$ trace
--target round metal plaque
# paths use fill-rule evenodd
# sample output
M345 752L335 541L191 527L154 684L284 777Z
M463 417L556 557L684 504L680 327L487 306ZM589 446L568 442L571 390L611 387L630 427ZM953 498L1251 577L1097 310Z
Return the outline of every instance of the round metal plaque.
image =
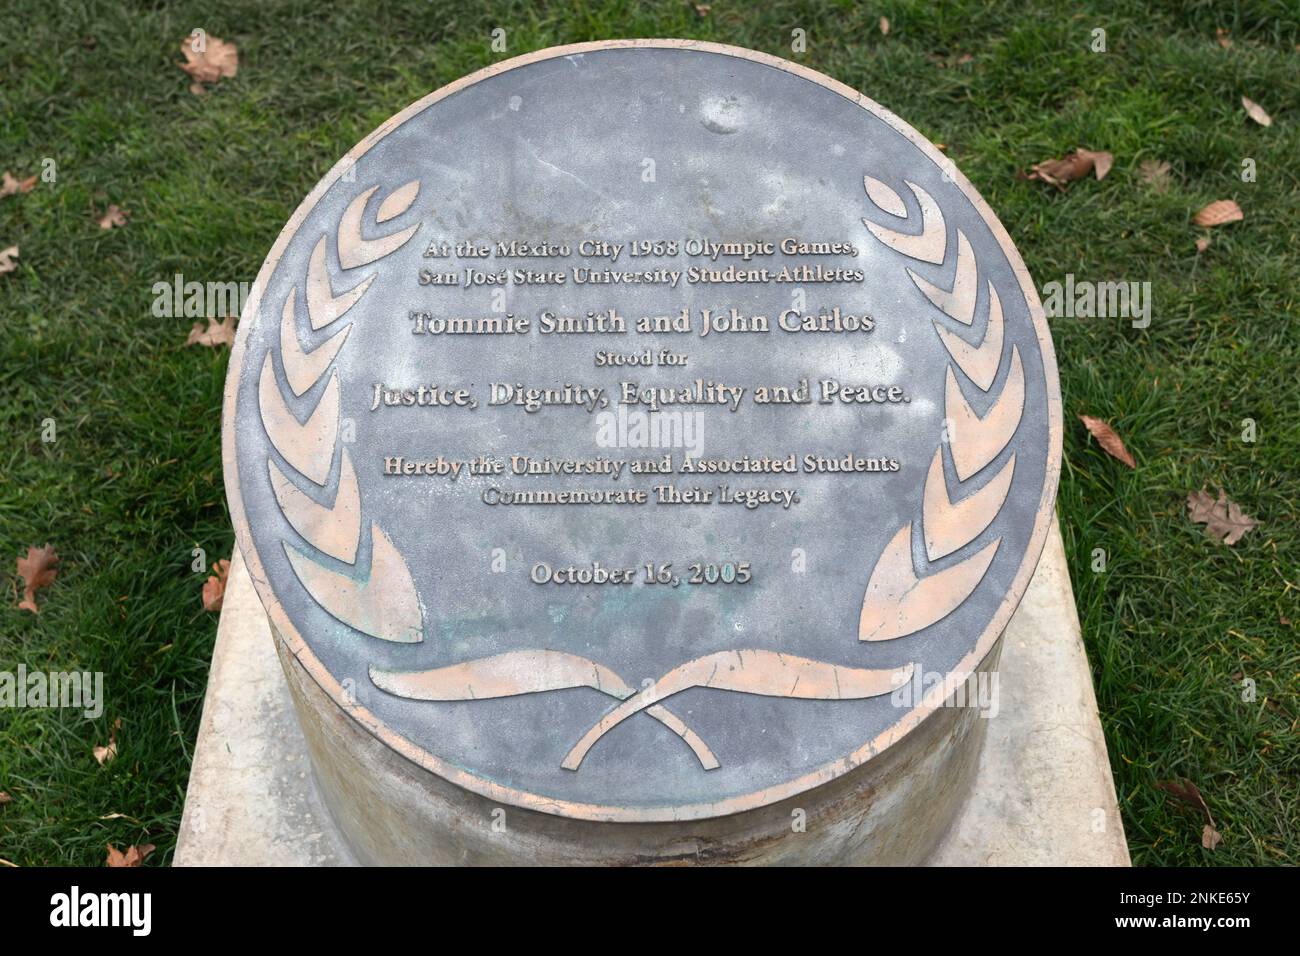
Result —
M697 821L759 808L818 788L901 745L980 667L1025 591L1050 523L1060 458L1061 406L1049 333L1031 281L1006 232L966 179L923 137L877 104L827 77L762 53L684 41L613 41L539 52L494 66L430 95L387 121L330 171L287 223L258 277L235 346L224 410L226 481L239 544L282 645L355 727L444 781L498 803L586 821Z

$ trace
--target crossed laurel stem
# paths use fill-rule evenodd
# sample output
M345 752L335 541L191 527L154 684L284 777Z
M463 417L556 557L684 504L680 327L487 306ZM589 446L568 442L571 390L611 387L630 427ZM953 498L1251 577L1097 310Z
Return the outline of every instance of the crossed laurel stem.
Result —
M718 652L686 662L638 692L610 669L581 656L552 650L517 650L431 670L399 672L370 668L370 679L384 691L410 699L430 701L457 701L487 699L590 686L622 701L582 737L561 763L564 769L577 770L590 748L609 730L643 710L687 742L706 771L718 767L718 760L698 736L659 702L692 686L776 697L827 700L863 699L887 693L909 681L914 665L892 669L874 670L846 667L761 649L743 649Z
M476 700L588 686L621 701L636 695L636 690L611 669L580 655L551 650L525 650L504 653L431 670L408 672L385 671L371 666L369 673L371 681L382 690L409 699L429 701ZM652 704L646 712L687 743L705 770L717 769L719 762L705 742L679 718L665 707Z

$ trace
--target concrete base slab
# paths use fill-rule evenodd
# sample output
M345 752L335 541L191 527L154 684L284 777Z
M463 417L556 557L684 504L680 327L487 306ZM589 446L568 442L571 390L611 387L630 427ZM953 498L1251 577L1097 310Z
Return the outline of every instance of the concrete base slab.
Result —
M1129 865L1129 858L1058 527L1054 526L1031 584L1004 636L1000 665L998 710L990 720L976 780L953 826L929 862L933 865ZM232 562L174 862L177 866L319 866L356 865L320 800L266 617L238 552Z

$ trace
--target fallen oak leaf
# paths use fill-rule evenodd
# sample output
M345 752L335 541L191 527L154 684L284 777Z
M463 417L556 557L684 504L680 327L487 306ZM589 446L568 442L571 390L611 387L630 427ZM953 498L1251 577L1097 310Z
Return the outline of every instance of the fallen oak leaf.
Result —
M4 791L0 791L0 805L4 805L13 802L12 796L8 793Z
M1112 457L1122 462L1132 469L1136 468L1135 460L1126 448L1122 440L1112 427L1103 420L1087 415L1078 415L1079 418L1101 447Z
M20 180L13 177L7 169L0 180L0 198L18 194L31 192L35 187L38 178L35 174L26 179Z
M1210 203L1195 214L1192 221L1197 225L1203 227L1210 227L1244 220L1244 213L1234 200L1219 200Z
M204 583L202 591L202 600L204 609L210 612L217 612L221 610L229 572L230 562L225 559L220 559L213 564L214 575L210 575Z
M1272 126L1272 119L1265 110L1252 100L1243 95L1241 98L1242 105L1250 119L1262 126L1267 127Z
M40 549L29 546L27 556L16 559L17 573L24 583L24 593L18 607L36 614L39 610L36 601L36 590L50 587L57 576L60 558L55 550L47 544Z
M151 844L144 844L139 846L131 845L124 852L118 850L111 844L107 844L108 852L106 866L112 868L131 868L140 867L144 861L157 848Z
M1239 505L1227 498L1224 490L1220 487L1218 499L1214 499L1205 490L1189 493L1187 499L1189 518L1195 523L1206 524L1206 533L1223 544L1234 545L1249 531L1258 526L1258 522L1244 514Z
M17 262L15 261L19 256L19 247L16 245L0 250L0 274L12 272L17 269Z
M114 204L110 204L104 215L99 217L96 221L102 230L107 230L117 227L126 226L128 218L131 214L129 210L124 210Z
M215 36L208 36L197 29L180 42L180 51L186 56L186 63L176 65L194 79L189 91L198 96L206 92L203 83L214 84L224 77L235 77L238 67L238 52L235 44L226 42Z
M227 316L220 322L210 316L207 320L208 324L206 330L201 322L194 323L186 342L187 346L196 344L208 347L217 347L221 345L233 345L235 338L235 325L237 320L235 316Z

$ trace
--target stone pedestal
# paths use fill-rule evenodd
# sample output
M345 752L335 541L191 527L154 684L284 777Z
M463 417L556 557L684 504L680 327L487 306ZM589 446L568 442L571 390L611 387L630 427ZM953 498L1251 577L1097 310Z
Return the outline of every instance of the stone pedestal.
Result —
M1004 635L999 666L999 712L990 719L978 718L986 738L967 795L951 828L928 858L932 865L1129 865L1129 859L1058 530L1053 529L1031 585ZM358 862L337 831L317 787L269 627L240 557L235 556L220 624L175 859L177 866L229 865L280 866L354 865ZM490 840L490 820L478 822Z

